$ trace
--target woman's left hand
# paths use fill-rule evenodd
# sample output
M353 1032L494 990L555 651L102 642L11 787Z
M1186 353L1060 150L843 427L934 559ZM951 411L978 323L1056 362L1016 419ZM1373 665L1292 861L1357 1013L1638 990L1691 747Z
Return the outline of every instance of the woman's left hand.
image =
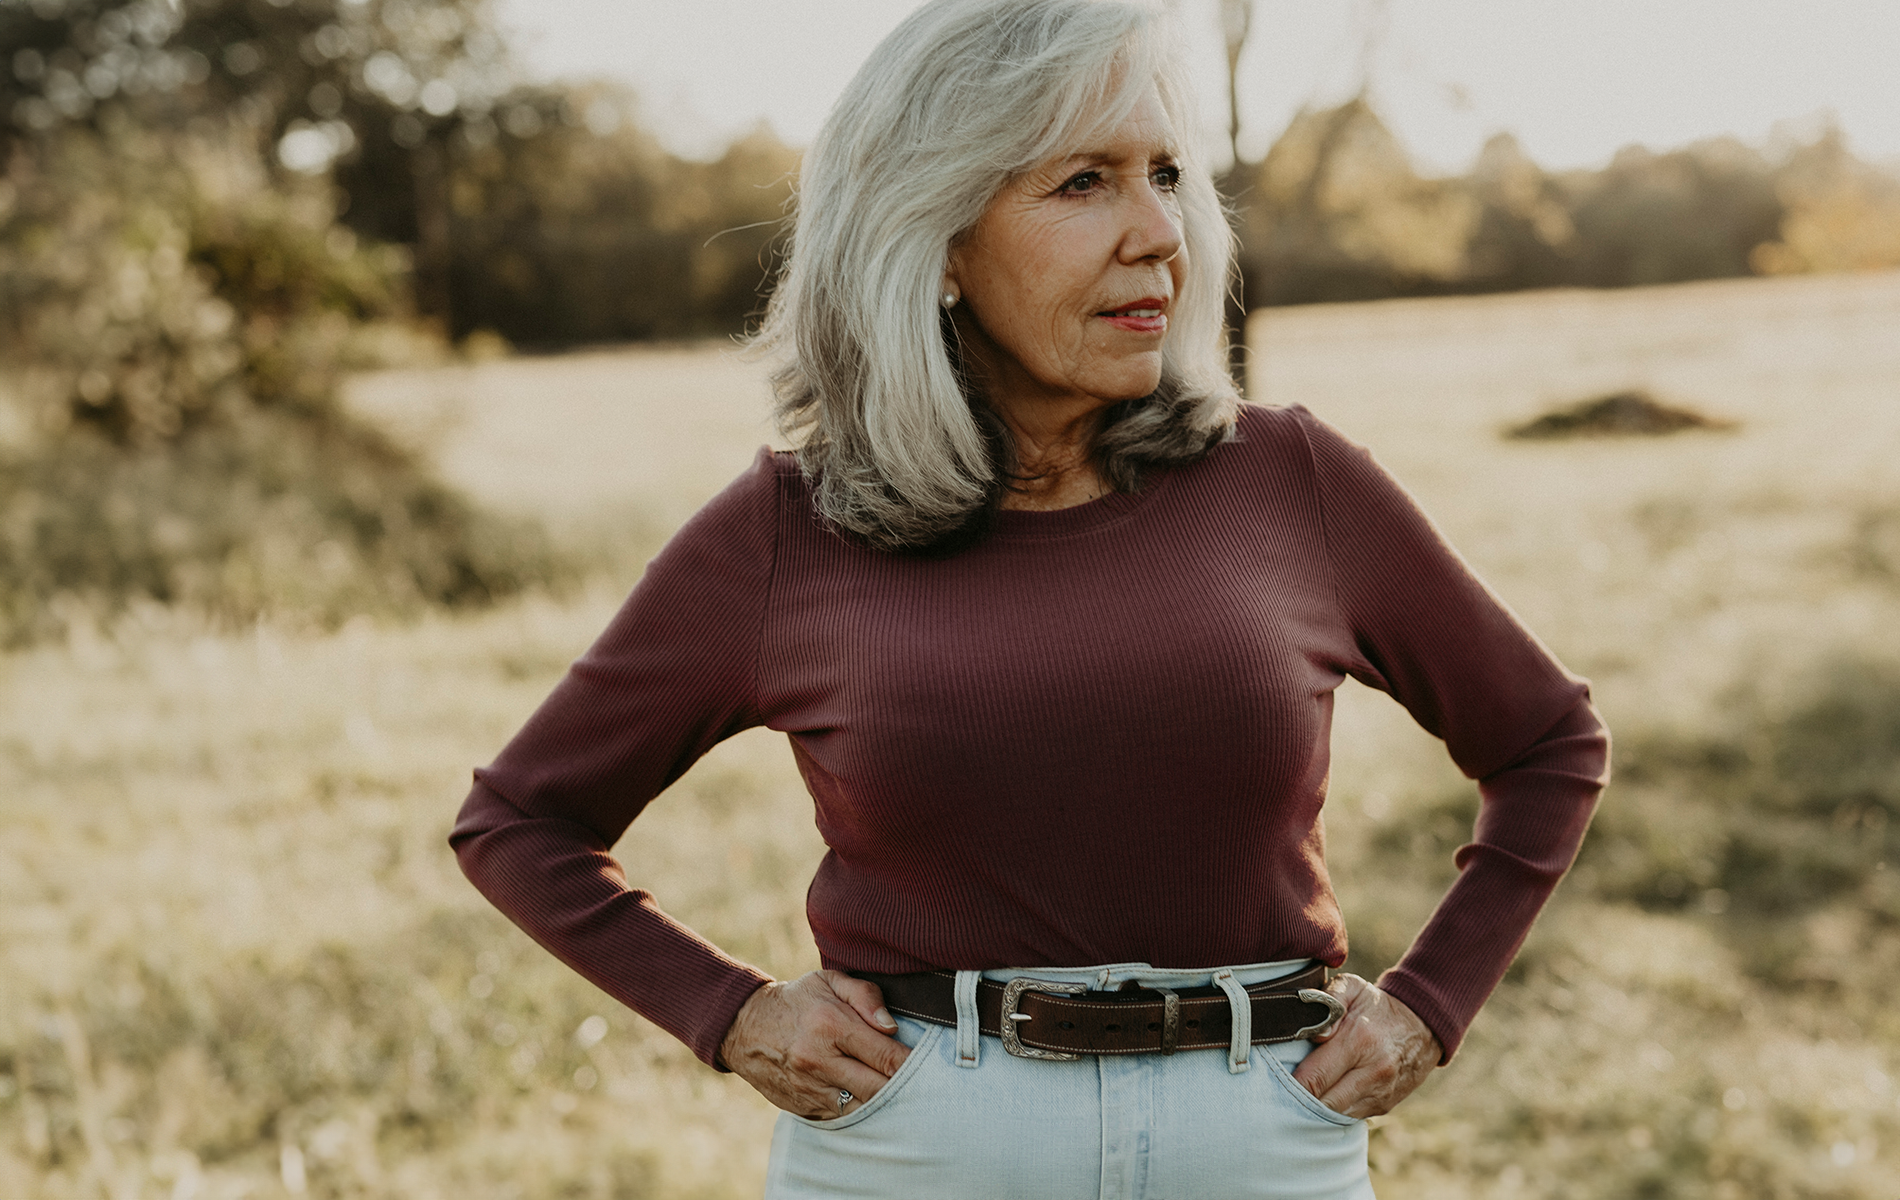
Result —
M1385 1114L1411 1093L1439 1063L1443 1049L1437 1037L1409 1007L1357 975L1338 975L1327 989L1346 1006L1346 1015L1298 1066L1293 1077L1328 1107L1341 1114L1361 1119Z

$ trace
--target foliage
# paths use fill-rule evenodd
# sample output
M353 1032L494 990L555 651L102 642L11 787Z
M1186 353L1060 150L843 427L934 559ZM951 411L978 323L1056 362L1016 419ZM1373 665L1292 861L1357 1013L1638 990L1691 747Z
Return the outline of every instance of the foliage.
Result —
M478 513L406 454L344 414L335 395L342 369L371 362L379 332L399 326L407 308L401 255L361 243L333 225L326 192L312 188L272 189L257 162L221 138L155 135L108 116L96 131L75 129L14 150L7 210L0 214L0 383L0 409L10 431L0 458L0 642L58 633L76 617L108 618L136 600L178 603L232 621L280 608L334 621L353 613L485 601L555 577L558 568L531 530Z
M1751 249L1775 237L1784 213L1776 192L1777 167L1763 154L1731 138L1715 138L1660 155L1638 146L1626 147L1601 172L1576 174L1563 181L1576 233L1571 281L1589 286L1635 286L1748 275Z
M1564 286L1632 286L1765 273L1856 269L1900 265L1900 179L1854 160L1837 130L1824 130L1810 142L1761 151L1724 137L1663 153L1628 146L1603 170L1547 174L1506 133L1493 137L1465 176L1423 178L1363 95L1334 108L1299 113L1262 162L1237 168L1226 181L1238 207L1247 305L1280 304Z
M180 136L162 137L119 125L96 134L77 131L16 152L10 173L14 202L0 227L0 292L8 299L0 323L0 346L21 371L15 399L37 429L89 426L117 444L153 446L218 421L229 421L256 403L311 414L329 404L339 370L349 365L352 336L368 323L398 319L404 309L400 258L332 236L327 199L319 192L273 190L252 160L215 141Z
M164 448L120 448L92 431L78 430L50 439L29 453L0 456L0 631L10 643L63 633L75 619L109 619L136 601L178 605L225 623L247 623L266 614L297 614L335 625L358 613L415 611L425 606L483 604L559 577L563 571L534 527L481 513L375 434L349 423L267 409L184 433Z
M495 329L517 343L548 344L713 335L734 332L762 310L770 243L780 231L797 157L763 128L735 142L715 162L685 162L668 155L642 130L620 115L632 100L603 88L519 98L505 114L506 130L535 129L527 138L506 132L487 145L462 149L452 184L453 329Z
M1786 211L1779 239L1756 247L1751 254L1751 267L1767 275L1892 268L1900 265L1900 178L1858 161L1849 151L1842 135L1831 128L1810 144L1795 149L1778 188Z
M344 156L358 168L345 190L369 209L361 218L368 232L385 240L412 224L409 152L440 149L458 130L494 126L489 115L516 79L483 0L0 0L0 44L12 49L12 73L0 79L0 116L14 140L30 140L67 128L96 128L117 116L151 128L179 128L194 120L235 118L294 171L318 171Z
M281 175L330 179L339 191L338 218L362 239L411 247L416 307L456 339L490 330L517 344L546 345L738 332L760 309L796 155L762 129L736 142L714 163L679 160L637 127L638 105L626 92L598 84L527 85L518 74L483 0L0 0L0 43L14 48L11 73L0 73L0 142L32 142L71 127L98 128L117 116L172 130L207 120L229 125L273 157ZM1299 113L1260 164L1241 164L1223 181L1238 209L1246 306L1560 286L1627 286L1749 274L1871 268L1900 264L1900 179L1855 160L1835 130L1761 151L1724 138L1662 153L1630 146L1601 171L1544 172L1507 133L1495 136L1463 177L1423 177L1364 95L1336 107Z
M1413 170L1401 145L1362 97L1334 109L1299 113L1256 169L1238 168L1226 181L1240 206L1240 230L1247 305L1357 299L1457 276L1479 211L1471 196L1453 182L1422 179Z
M635 123L633 97L603 86L528 86L519 79L484 0L185 0L0 0L0 45L15 47L12 74L0 78L0 141L31 142L128 119L147 129L176 129L211 120L276 159L279 184L302 176L335 181L338 217L358 238L413 247L415 303L455 338L490 329L514 343L551 344L737 332L762 306L766 245L777 230L795 156L762 130L735 143L716 163L688 162L664 153Z

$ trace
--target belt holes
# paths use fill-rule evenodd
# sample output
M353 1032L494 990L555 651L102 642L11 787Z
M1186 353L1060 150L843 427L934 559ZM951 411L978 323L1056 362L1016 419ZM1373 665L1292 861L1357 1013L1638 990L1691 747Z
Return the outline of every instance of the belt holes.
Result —
M1147 1026L1148 1031L1158 1031L1161 1027L1160 1022L1150 1022Z
M1105 1025L1104 1029L1109 1032L1115 1032L1120 1030L1120 1025L1118 1024L1110 1023Z
M1200 1023L1197 1018L1196 1020L1190 1020L1186 1022L1186 1026L1191 1029L1197 1029L1200 1027Z
M1057 1023L1059 1029L1067 1030L1071 1030L1075 1028L1073 1021L1061 1021Z

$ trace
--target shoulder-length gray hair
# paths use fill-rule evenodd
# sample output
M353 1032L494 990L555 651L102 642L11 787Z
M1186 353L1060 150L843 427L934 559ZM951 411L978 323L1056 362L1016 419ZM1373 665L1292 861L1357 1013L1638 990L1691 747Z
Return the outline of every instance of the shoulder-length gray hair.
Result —
M947 547L978 533L1010 482L1011 446L956 367L953 330L938 301L949 248L979 217L1007 181L1118 126L1152 84L1184 141L1178 148L1187 276L1173 307L1158 390L1107 410L1093 461L1115 488L1132 492L1146 469L1197 460L1232 432L1238 398L1226 369L1223 298L1232 270L1233 236L1194 138L1190 90L1170 19L1157 5L1126 0L933 0L911 15L879 45L845 90L804 158L790 254L754 344L779 358L773 377L780 427L794 442L824 518L883 550Z

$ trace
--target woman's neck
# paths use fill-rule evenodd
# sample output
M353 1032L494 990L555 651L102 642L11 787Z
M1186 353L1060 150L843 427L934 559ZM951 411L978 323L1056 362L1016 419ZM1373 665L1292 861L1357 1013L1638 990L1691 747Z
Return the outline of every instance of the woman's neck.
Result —
M1099 498L1112 489L1091 463L1085 462L1058 474L1044 475L1014 481L1001 497L1000 508L1009 510L1049 511L1073 507Z
M1004 407L997 410L1014 444L1015 473L999 505L1006 510L1055 510L1087 503L1112 490L1095 465L1092 452L1104 404L1065 414L1038 412L1042 420L1026 419Z

